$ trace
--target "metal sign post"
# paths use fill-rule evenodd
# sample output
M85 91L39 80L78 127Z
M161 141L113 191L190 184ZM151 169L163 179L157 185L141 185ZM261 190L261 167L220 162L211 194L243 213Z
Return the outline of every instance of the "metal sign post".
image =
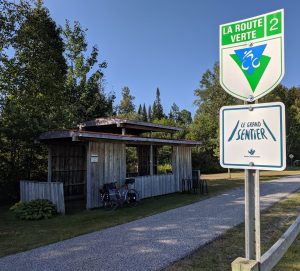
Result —
M245 172L245 253L245 258L249 260L253 260L254 259L258 262L260 262L261 254L260 225L260 191L259 174L259 170L254 170L247 169Z
M255 184L255 170L246 169L245 172L245 248L246 256L245 254L246 259L250 260L251 259L255 259L256 250L255 233L256 220L255 213L256 215L255 208L255 188L254 190Z
M260 227L260 193L259 170L246 169L245 172L245 253L245 258L249 260L254 259L259 262L260 261L261 253ZM257 105L258 100L254 101Z
M254 193L255 195L255 234L256 252L256 261L260 262L261 254L261 247L260 228L260 182L259 180L260 174L259 170L256 170L255 177L255 185L254 183L255 189Z

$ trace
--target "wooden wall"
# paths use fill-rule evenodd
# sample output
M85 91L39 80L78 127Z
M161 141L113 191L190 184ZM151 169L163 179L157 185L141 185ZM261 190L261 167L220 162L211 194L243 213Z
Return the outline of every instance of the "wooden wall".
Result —
M102 206L99 190L105 183L115 182L119 182L123 184L126 177L126 146L124 143L96 142L91 141L84 144L80 143L60 144L56 146L50 146L51 157L51 161L50 165L51 169L51 181L64 181L65 189L77 185L84 185L84 197L86 194L86 206L88 209ZM141 198L145 198L155 196L181 191L181 180L184 178L192 178L191 147L181 146L174 146L172 158L173 170L173 174L157 175L152 175L136 177L135 188L139 191ZM64 180L64 172L74 172L68 175L68 180ZM94 161L90 160L92 156Z
M135 182L134 187L139 193L141 198L145 198L177 192L182 190L181 185L181 180L184 178L192 178L192 167L191 152L192 148L184 146L174 146L173 149L172 162L173 170L173 174L168 174L147 176L143 176L135 177Z
M22 180L21 182L20 180L20 200L23 201L28 201L36 199L47 199L51 201L56 205L57 209L57 211L61 213L65 213L65 205L64 198L63 183L59 182L40 182L26 181Z
M87 156L87 209L94 208L102 206L101 205L99 190L103 185L105 183L110 183L115 181L120 182L124 182L126 175L126 153L125 144L119 143L111 143L89 142ZM98 162L91 162L91 156L98 156Z
M63 182L64 186L64 192L66 198L72 198L81 197L85 198L86 192L86 145L82 143L70 142L64 142L64 143L49 145L49 159L52 159L48 163L49 168L48 181L57 182Z
M176 192L177 191L176 180L175 176L172 174L165 174L161 175L143 176L135 177L135 182L133 186L139 193L140 199L156 196L161 195L163 195Z

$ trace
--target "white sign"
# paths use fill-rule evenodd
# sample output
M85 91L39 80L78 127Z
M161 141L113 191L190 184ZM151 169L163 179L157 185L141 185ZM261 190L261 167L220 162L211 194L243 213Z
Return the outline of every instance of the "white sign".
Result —
M294 157L293 153L292 155L291 153L289 156L290 159L293 159Z
M249 101L253 101L264 96L276 87L280 82L284 75L284 9L276 11L251 18L226 24L220 25L220 83L224 90L235 97L242 100Z
M257 169L272 170L284 170L286 166L286 144L285 140L286 136L285 127L285 107L281 102L272 103L232 106L225 106L220 109L220 163L222 167L227 168Z
M91 163L98 163L98 155L96 154L91 154Z

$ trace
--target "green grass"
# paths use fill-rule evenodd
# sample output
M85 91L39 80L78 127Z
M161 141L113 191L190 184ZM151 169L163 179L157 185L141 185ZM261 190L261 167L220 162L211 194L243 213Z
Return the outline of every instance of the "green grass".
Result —
M229 189L235 188L243 185L243 173L233 173L231 180L226 180L227 176L221 174L205 175L205 178L208 179L209 193L208 195L176 193L164 196L142 200L140 204L136 207L130 208L122 208L115 211L111 211L100 209L89 211L83 209L83 205L76 205L76 202L68 206L67 210L71 210L64 216L57 216L48 220L34 221L23 221L19 220L8 210L9 206L0 207L0 257L22 251L28 250L37 247L66 239L83 234L99 230L138 219L192 203L221 193ZM281 177L277 173L269 172L263 179L271 179ZM300 171L285 171L284 175L300 174Z
M244 223L231 229L219 238L198 250L191 255L177 262L171 266L165 269L165 271L195 271L199 270L204 271L231 271L231 262L238 257L244 257L245 253L244 248ZM281 201L262 213L261 220L262 253L268 250L294 221L300 212L300 192L298 192ZM289 249L287 253L273 270L276 271L293 271L300 270L300 235Z

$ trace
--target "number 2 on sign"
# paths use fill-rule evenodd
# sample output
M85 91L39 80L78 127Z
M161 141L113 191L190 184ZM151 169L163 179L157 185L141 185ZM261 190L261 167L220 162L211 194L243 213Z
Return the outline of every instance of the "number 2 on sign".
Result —
M278 22L279 22L278 18L274 18L270 20L271 28L270 26L270 31L274 31L278 30Z

